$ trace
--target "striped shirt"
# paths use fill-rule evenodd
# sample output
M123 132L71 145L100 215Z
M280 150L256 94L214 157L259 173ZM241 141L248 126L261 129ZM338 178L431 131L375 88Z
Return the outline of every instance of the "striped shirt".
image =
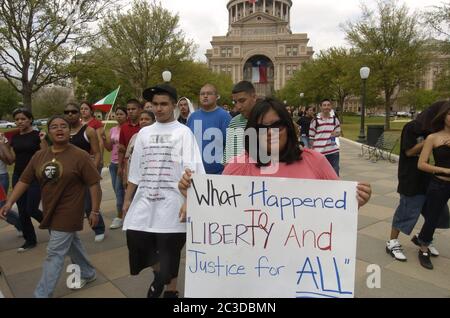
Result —
M309 134L310 141L313 145L312 149L325 155L330 155L339 152L339 147L335 140L338 138L334 138L330 135L334 132L341 133L341 128L340 123L338 118L334 116L326 119L321 117L319 116L312 120L310 127Z
M230 123L228 129L227 127L226 145L223 158L223 163L224 165L229 162L232 158L236 157L242 154L244 150L244 135L245 129L247 125L248 120L241 114L233 118Z

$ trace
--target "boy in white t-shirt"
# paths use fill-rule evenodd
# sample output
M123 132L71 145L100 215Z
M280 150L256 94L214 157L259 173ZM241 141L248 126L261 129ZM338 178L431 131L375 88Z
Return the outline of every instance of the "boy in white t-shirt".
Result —
M186 241L186 224L180 218L180 210L185 200L178 189L178 183L187 167L198 173L205 173L199 148L194 136L188 127L180 123L175 119L174 110L176 106L177 94L174 88L166 83L144 90L144 99L153 103L152 109L156 118L156 123L151 126L141 129L136 139L129 171L128 184L123 207L125 218L123 228L126 233L131 275L137 275L144 269L151 266L154 272L154 279L148 291L147 298L158 298L166 286L163 298L178 298L177 283L181 251Z

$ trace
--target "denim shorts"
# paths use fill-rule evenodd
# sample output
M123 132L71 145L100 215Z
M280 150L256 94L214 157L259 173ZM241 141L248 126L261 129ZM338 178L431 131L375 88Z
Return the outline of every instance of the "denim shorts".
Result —
M394 215L392 227L399 230L406 235L410 235L416 224L419 218L420 214L423 214L425 207L426 200L426 196L422 195L410 196L400 195L400 203ZM450 229L450 214L448 205L445 205L439 219L437 226L438 229Z
M421 195L411 196L400 195L400 202L395 212L392 226L396 229L407 235L410 235L416 225L425 203L426 197L425 195Z

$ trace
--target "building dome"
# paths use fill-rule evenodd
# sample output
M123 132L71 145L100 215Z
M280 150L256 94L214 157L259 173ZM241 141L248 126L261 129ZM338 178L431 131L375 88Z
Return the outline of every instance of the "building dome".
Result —
M229 24L231 29L233 23L238 22L248 17L254 15L265 14L279 19L283 21L290 22L290 12L292 5L292 0L232 0L227 3L227 8L229 12Z

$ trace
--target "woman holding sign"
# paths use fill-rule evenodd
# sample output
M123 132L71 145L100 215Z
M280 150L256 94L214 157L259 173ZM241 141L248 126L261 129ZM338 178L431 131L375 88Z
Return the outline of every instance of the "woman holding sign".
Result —
M259 176L287 178L330 180L338 180L336 173L324 156L312 150L300 148L292 119L282 103L272 98L267 98L257 103L251 114L246 128L245 153L230 161L224 170L223 175L250 176ZM357 197L360 208L369 201L371 194L371 186L367 183L358 183ZM186 197L186 192L191 184L191 171L186 171L179 183L179 189ZM249 129L255 132L256 143L249 137L250 133ZM185 205L180 212L180 218L185 218Z

